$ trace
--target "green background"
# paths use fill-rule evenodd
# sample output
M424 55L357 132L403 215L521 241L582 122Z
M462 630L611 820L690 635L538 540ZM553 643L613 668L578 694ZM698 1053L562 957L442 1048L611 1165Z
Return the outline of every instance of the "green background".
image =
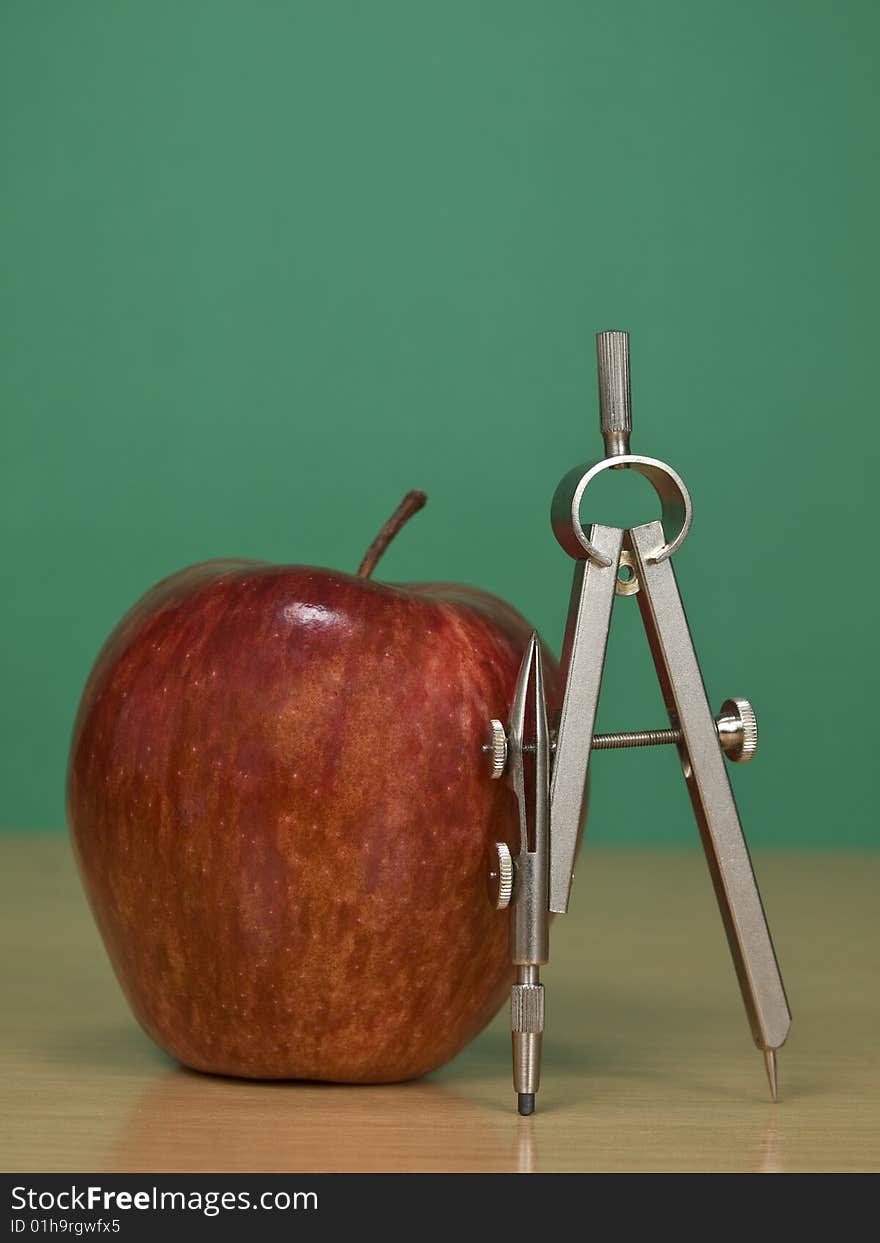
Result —
M745 692L760 713L763 755L733 778L753 846L875 845L873 648L878 590L869 569L869 469L876 454L878 112L876 70L880 7L871 2L620 0L614 3L458 2L32 2L4 0L0 14L3 484L3 827L61 828L66 747L80 689L102 640L126 608L154 581L186 563L226 554L354 568L375 531L408 487L424 487L431 499L386 557L380 577L474 581L515 602L558 646L573 568L549 532L548 503L560 475L598 452L593 332L614 326L632 332L635 450L670 460L692 488L696 525L675 561L712 701ZM590 835L608 843L685 843L696 837L674 754L667 751L596 756ZM618 601L600 720L604 728L658 725L664 717L634 600ZM587 517L607 521L646 521L656 510L641 481L614 476Z

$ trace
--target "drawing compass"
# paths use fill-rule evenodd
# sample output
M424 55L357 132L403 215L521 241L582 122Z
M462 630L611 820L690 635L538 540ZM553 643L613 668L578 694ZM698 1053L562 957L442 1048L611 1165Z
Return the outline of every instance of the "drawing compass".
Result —
M682 478L664 461L630 453L631 420L629 340L625 332L604 332L597 335L600 419L606 457L568 472L558 486L551 507L552 528L560 546L574 559L574 574L561 661L564 690L559 720L548 724L540 643L533 633L523 657L508 722L491 721L487 751L493 777L509 779L519 807L519 843L515 855L506 843L498 844L489 870L496 907L509 910L511 957L516 972L510 1000L514 1084L520 1114L532 1114L539 1085L545 1004L539 968L549 960L549 914L568 911L576 850L584 814L591 751L666 744L677 748L753 1037L764 1056L772 1097L777 1099L777 1052L787 1037L792 1018L725 764L751 760L759 744L756 715L746 698L727 699L716 717L710 708L672 564L691 527L692 501ZM668 725L659 729L596 735L594 729L614 596L636 597L668 716ZM580 512L589 486L605 470L633 470L649 480L661 502L661 519L625 529L581 522Z

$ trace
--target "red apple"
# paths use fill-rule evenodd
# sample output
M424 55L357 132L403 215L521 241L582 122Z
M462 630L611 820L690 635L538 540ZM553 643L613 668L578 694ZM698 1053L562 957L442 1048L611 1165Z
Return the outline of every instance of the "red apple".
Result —
M239 1076L383 1083L418 1076L453 1057L497 1012L509 981L507 917L491 908L486 893L486 851L497 840L517 841L517 806L505 782L492 782L482 747L490 717L506 718L530 625L506 603L477 589L445 584L384 585L368 577L385 544L424 497L412 493L369 553L358 577L326 569L235 560L210 562L181 571L149 591L111 634L87 683L74 731L68 782L69 821L80 870L113 966L139 1022L163 1049L192 1068ZM558 667L547 653L545 671L551 705L558 703Z

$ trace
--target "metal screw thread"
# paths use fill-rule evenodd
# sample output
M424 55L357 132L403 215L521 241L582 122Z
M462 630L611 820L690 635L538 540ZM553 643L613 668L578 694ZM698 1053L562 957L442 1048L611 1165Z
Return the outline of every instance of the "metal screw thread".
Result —
M628 333L619 331L609 331L596 334L597 351L600 422L607 457L619 456L630 452L630 436L632 428L631 407L629 338Z
M725 701L720 714L715 718L716 731L721 748L732 762L744 762L754 757L758 743L757 722L754 711L747 700L739 698ZM668 728L634 731L624 731L594 734L590 744L593 750L620 749L664 745L679 745L684 739L682 728L673 726ZM555 754L557 742L556 730L551 732L550 751ZM523 752L535 752L535 744L523 745Z
M682 731L676 728L607 733L594 735L592 741L592 747L599 750L677 744L682 741Z

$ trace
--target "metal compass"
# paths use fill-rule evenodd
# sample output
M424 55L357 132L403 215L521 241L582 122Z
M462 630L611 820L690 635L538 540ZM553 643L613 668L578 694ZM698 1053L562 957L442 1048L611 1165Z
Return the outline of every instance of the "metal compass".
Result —
M567 912L579 831L584 817L588 768L592 750L671 744L677 748L755 1044L763 1053L773 1100L777 1097L776 1052L787 1036L792 1018L724 761L745 762L755 756L758 740L757 720L750 704L743 698L726 699L717 717L711 713L671 560L688 535L692 514L691 499L682 478L666 462L630 453L631 420L629 338L623 331L597 335L600 420L606 455L600 462L576 467L563 478L552 501L551 520L558 543L576 561L562 656L564 693L558 725L551 731L548 722L539 639L534 633L523 656L508 724L492 720L487 745L492 777L508 776L518 801L520 833L517 857L502 843L491 866L496 907L511 910L511 957L517 971L511 999L514 1085L520 1114L532 1114L539 1085L545 997L539 969L549 959L549 914ZM594 728L614 596L636 596L669 719L668 728L595 735ZM661 499L662 519L626 529L593 524L586 531L579 516L585 492L597 475L609 469L632 469L647 478Z

